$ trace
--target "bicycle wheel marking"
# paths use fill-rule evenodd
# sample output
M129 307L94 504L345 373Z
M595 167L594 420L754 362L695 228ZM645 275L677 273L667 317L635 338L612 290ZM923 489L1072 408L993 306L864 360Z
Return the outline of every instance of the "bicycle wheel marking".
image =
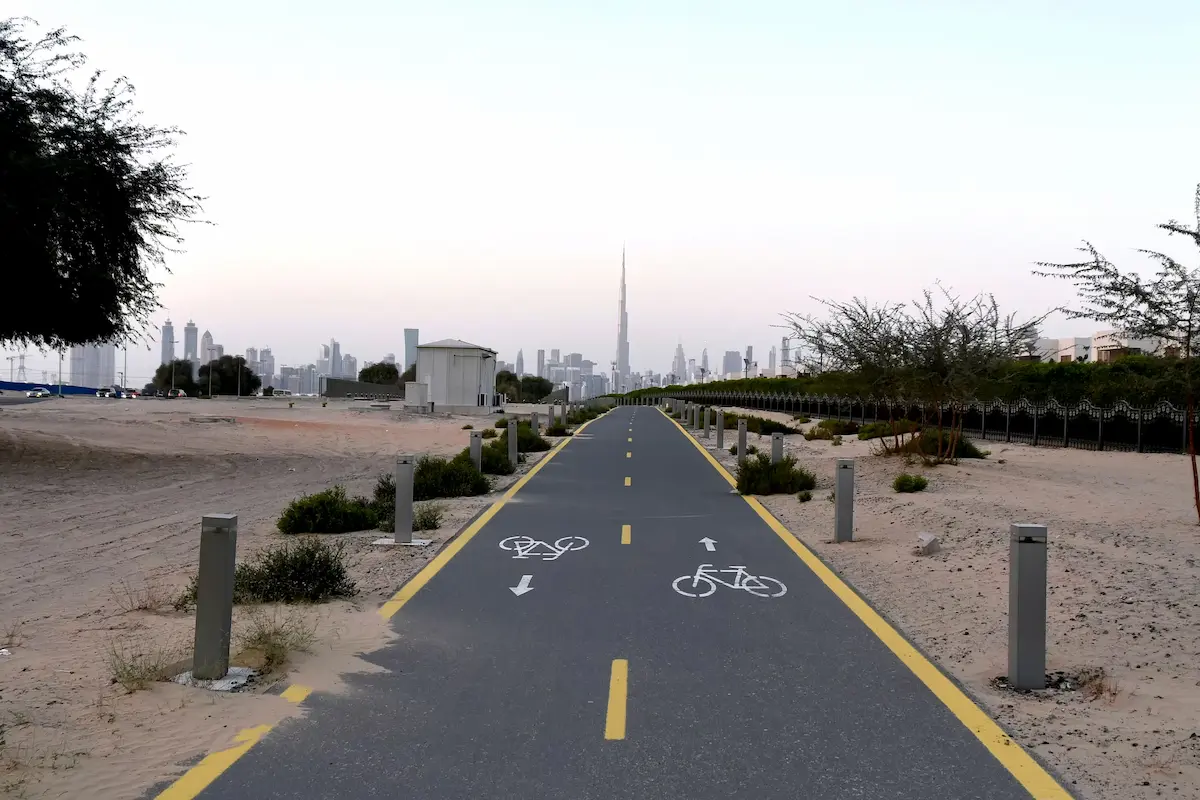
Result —
M571 536L561 537L552 543L526 536L513 536L502 540L499 544L500 549L507 551L516 551L512 558L517 559L539 558L545 561L551 561L556 560L567 552L582 550L589 546L589 541L585 538L577 536Z
M701 564L694 573L678 577L672 583L672 587L675 592L689 598L703 598L714 594L719 586L744 591L756 597L777 598L786 594L787 588L783 582L773 577L752 574L747 571L745 566L737 565L722 568L718 568L711 564Z

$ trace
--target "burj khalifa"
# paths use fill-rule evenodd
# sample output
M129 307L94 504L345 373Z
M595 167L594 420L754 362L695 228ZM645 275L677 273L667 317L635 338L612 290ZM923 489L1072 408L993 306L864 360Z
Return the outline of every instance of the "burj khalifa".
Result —
M624 393L630 391L632 387L629 359L628 322L625 268L625 251L623 246L622 253L622 265L619 298L617 342L617 348L613 381L613 392Z

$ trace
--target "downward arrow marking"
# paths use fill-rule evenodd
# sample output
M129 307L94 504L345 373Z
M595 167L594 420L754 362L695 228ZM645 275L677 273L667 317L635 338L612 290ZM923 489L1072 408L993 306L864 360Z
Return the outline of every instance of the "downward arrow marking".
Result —
M532 579L532 575L523 575L516 587L509 587L510 589L515 595L520 596L533 590L533 587L528 586Z

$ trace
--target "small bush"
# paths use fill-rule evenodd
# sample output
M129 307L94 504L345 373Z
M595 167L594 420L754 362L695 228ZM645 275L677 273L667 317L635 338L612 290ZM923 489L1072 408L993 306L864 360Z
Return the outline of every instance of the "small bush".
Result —
M824 419L817 423L817 427L827 430L833 435L855 435L859 430L859 424L850 420L830 419Z
M547 436L561 437L570 436L571 434L567 427L561 423L557 422L555 424L547 427L546 432Z
M424 531L435 530L441 526L445 511L444 506L438 503L428 502L414 506L413 525L413 531Z
M927 479L923 476L904 473L900 473L894 480L892 485L894 490L901 493L911 493L923 491L927 487L928 483Z
M553 445L532 430L531 422L520 422L517 427L518 453L541 452L550 450ZM506 450L508 436L507 429L501 433L499 441L503 443Z
M938 428L928 426L910 443L912 450L928 457L935 457L938 451ZM987 455L972 442L961 435L956 442L955 451L950 457L957 459L984 459ZM944 451L949 449L951 433L943 428L941 435L942 449Z
M492 488L489 479L471 463L469 457L464 458L460 455L450 460L433 456L423 456L418 459L414 472L414 500L418 501L450 497L485 495Z
M236 604L275 603L314 603L337 598L350 597L357 593L356 584L349 578L344 559L344 543L331 544L321 538L305 536L270 547L256 553L250 561L239 564L235 567L233 600ZM197 588L195 576L175 602L175 607L183 611L195 605Z
M277 522L277 527L280 532L287 534L320 533L341 533L373 529L377 523L377 516L369 501L364 497L348 497L343 486L336 485L330 489L304 496L292 501L284 510Z
M308 652L315 640L316 626L302 616L294 612L281 616L277 608L270 614L259 612L249 614L249 626L237 639L244 658L250 652L258 655L258 669L264 673L269 673L286 664L292 652Z
M481 437L484 439L495 439L498 435L497 431L493 428L484 429L481 433Z
M502 417L496 421L493 427L497 429L502 429L507 427L508 422L506 418Z
M792 418L795 423L800 424L806 424L811 422L811 419L807 415L796 413L798 414L793 414Z
M579 425L601 416L604 412L600 410L585 407L581 407L572 411L568 416L567 423L573 425Z
M832 437L831 444L834 446L839 446L843 444L843 439L841 435L835 435Z
M475 429L473 425L468 423L468 424L463 425L461 429L464 430L470 430Z
M747 455L756 455L759 451L756 445L748 443L746 451ZM730 445L729 452L732 455L737 455L737 444Z
M506 436L491 441L481 447L481 470L484 474L495 475L507 475L515 473L515 466L509 461ZM455 460L463 460L471 464L469 447L455 456Z
M769 455L759 454L753 458L749 458L739 462L736 472L737 490L742 494L765 495L769 494L790 493L814 489L816 480L813 473L797 465L794 457L786 456L780 462L772 464Z
M807 441L820 440L832 440L834 435L828 428L817 425L810 428L804 433L804 437Z
M805 503L811 501L813 498L813 493L809 490L805 490L798 493L797 498L798 502Z
M880 421L869 423L860 427L858 434L859 440L867 440L905 434L913 433L921 429L919 424L907 419L900 419L892 422L886 421Z
M113 642L109 645L107 657L110 674L113 681L129 692L147 688L151 683L167 679L168 669L173 659L165 650L155 647L134 646L130 644Z
M762 435L769 435L776 432L787 434L795 434L800 432L785 424L757 416L747 415L741 415L731 412L724 412L724 426L726 430L732 430L736 431L739 419L745 419L747 432Z

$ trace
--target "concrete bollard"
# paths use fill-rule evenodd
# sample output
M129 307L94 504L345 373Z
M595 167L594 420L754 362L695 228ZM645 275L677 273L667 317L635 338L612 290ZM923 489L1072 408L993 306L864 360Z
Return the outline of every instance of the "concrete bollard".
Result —
M1047 526L1031 524L1012 524L1010 528L1009 601L1008 638L1008 681L1011 687L1018 689L1045 689L1047 586Z
M563 401L561 408L561 420L563 425L566 426L568 423L568 405L566 401Z
M703 426L703 435L705 439L710 438L710 423L713 409L706 407L704 411Z
M854 459L838 459L835 468L835 529L833 541L836 543L853 541L854 479Z
M776 432L771 434L771 463L775 464L781 462L783 458L783 433Z
M482 431L473 430L469 432L469 449L471 461L477 469L481 470L482 466Z
M518 425L516 419L510 418L507 425L508 441L508 459L515 468L519 462L518 445Z
M690 422L690 426L694 431L698 426L700 408L698 405L693 404L691 409Z
M718 449L724 449L724 412L717 408L716 419L716 445Z
M737 459L739 463L746 459L747 439L746 419L739 419L738 424Z
M223 678L228 673L232 615L238 516L230 514L212 514L202 516L196 601L196 615L192 670L193 678L212 680Z
M539 414L535 411L531 413L531 428L535 434L540 433L539 420Z
M395 543L412 543L413 513L413 485L415 465L415 457L410 454L397 455L395 471L396 494L395 499L395 525L393 537Z

